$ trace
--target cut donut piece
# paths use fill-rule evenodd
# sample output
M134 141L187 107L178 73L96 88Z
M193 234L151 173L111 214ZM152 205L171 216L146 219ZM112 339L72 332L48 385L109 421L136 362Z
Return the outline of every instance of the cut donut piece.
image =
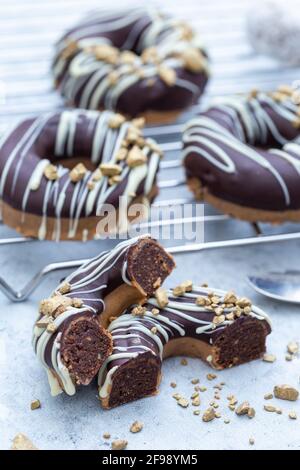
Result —
M291 87L282 86L274 93L253 92L248 96L219 99L212 104L209 109L190 121L186 126L183 136L183 156L188 184L197 199L207 201L219 210L237 218L253 222L262 222L281 223L287 221L300 222L300 106Z
M108 329L113 338L113 351L100 369L98 378L100 399L104 408L110 408L157 393L161 375L161 367L163 359L172 356L184 355L200 358L214 368L220 370L245 363L260 358L266 351L266 336L271 332L270 319L262 310L255 306L246 298L239 298L232 292L227 294L223 291L194 286L176 297L173 291L168 291L168 305L160 309L156 299L150 298L139 315L131 308L111 323Z
M113 249L91 260L78 269L59 285L51 297L40 302L39 318L35 323L33 338L33 344L36 355L47 371L52 394L55 395L64 391L71 396L76 393L76 385L88 385L95 376L112 351L112 340L111 335L105 328L113 318L117 317L133 303L144 303L149 296L153 296L156 290L163 282L173 269L175 265L172 257L153 239L148 236L144 236L120 243Z
M123 116L107 111L101 113L81 110L66 110L59 113L49 114L26 120L17 125L2 141L0 147L0 203L2 200L2 216L4 223L26 236L40 239L59 240L88 240L112 233L126 232L128 225L133 219L147 215L149 205L158 193L156 178L162 153L156 143L151 139L145 139L142 132L143 120L127 121Z
M126 8L122 10L99 11L89 15L67 32L58 42L52 68L56 85L69 105L93 110L110 109L131 117L144 116L149 123L173 121L183 109L197 102L207 83L209 72L207 55L201 41L188 24L172 18L152 7Z

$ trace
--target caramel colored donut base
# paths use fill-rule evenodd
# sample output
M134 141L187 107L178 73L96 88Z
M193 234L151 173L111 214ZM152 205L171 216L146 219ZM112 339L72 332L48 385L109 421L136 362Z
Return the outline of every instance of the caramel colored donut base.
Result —
M2 201L1 203L2 217L3 223L26 237L33 238L38 238L39 230L42 224L42 217L37 215L19 211ZM59 240L82 241L93 240L97 234L96 231L97 224L101 221L101 217L95 216L90 217L83 217L79 219L77 229L75 235L71 239L69 236L70 224L70 219L64 218L60 218L60 233ZM53 234L55 230L57 219L52 217L47 217L47 230L44 240L53 240ZM158 193L157 187L155 185L147 197L147 198L151 202ZM144 197L140 196L134 199L129 206L130 207L135 204L142 204ZM147 214L143 214L143 218L146 218ZM117 209L117 219L119 213Z
M219 198L211 194L206 187L202 186L201 182L196 178L189 178L187 182L190 189L194 194L196 199L199 201L205 201L213 206L218 210L234 218L250 222L261 222L275 224L281 224L287 222L300 222L300 210L274 211L269 211L247 207L232 203Z

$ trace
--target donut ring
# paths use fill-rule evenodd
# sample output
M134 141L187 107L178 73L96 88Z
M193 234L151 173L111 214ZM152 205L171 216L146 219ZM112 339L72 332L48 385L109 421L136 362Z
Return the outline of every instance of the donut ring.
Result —
M21 122L4 138L0 147L0 199L2 203L2 215L4 223L27 236L41 239L64 240L89 240L100 234L97 225L101 219L101 208L110 203L117 211L115 226L109 227L113 230L121 230L126 227L128 214L123 211L119 211L120 197L123 196L124 209L128 208L134 203L151 201L157 192L156 179L161 153L154 141L143 139L141 128L143 124L141 119L129 122L121 115L106 111L101 113L94 111L67 110L62 112L44 115Z
M53 64L55 83L68 104L76 107L96 110L110 109L131 117L143 114L147 117L147 121L163 121L172 119L185 108L197 102L205 87L208 77L208 63L206 54L199 39L187 24L165 16L152 8L136 8L131 10L117 11L104 11L94 12L65 34L58 43Z
M161 375L162 360L171 356L185 355L200 358L217 370L228 368L257 359L264 354L267 335L271 332L270 318L261 310L245 298L239 298L232 292L227 293L223 291L193 286L191 282L186 282L172 291L167 291L168 303L161 309L157 300L151 297L138 317L133 309L127 311L111 323L108 329L113 341L113 352L105 361L99 372L100 400L104 408L111 408L127 402L157 393Z
M268 55L286 63L300 65L300 53L299 49L300 35L300 22L299 9L291 6L289 7L289 2L276 1L272 0L264 1L260 1L258 6L257 2L251 9L248 14L247 21L248 36L253 47L258 53Z
M248 96L217 100L208 110L190 121L187 125L183 135L183 155L188 183L196 198L207 201L220 210L237 218L254 222L258 221L276 223L288 221L299 222L300 217L300 107L295 97L293 89L287 86L281 86L275 93L254 92Z
M110 333L105 329L112 317L116 318L126 308L134 302L145 302L148 296L153 295L155 291L170 273L175 265L173 259L155 240L146 236L133 239L120 243L113 249L100 255L83 265L61 283L50 297L41 302L38 317L33 329L33 345L35 353L47 372L52 395L57 395L63 391L69 395L74 395L76 391L76 385L88 385L95 376L101 366L112 351L112 341Z

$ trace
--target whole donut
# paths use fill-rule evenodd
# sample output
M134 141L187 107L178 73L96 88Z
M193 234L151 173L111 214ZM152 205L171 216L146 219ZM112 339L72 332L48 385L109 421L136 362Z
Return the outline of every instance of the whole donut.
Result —
M252 45L257 52L268 55L287 63L298 65L300 64L300 52L299 48L300 38L300 19L299 8L293 3L271 0L264 1L260 0L259 2L255 2L248 13L247 22L248 35Z
M282 85L275 93L266 93L255 91L249 95L217 100L204 112L188 123L183 135L183 155L188 183L197 198L205 200L224 212L238 218L250 221L279 222L300 221L300 108L292 88Z
M95 110L110 109L131 117L144 114L149 121L169 120L186 107L196 102L202 93L208 78L208 60L200 39L187 24L166 16L155 9L143 7L120 11L101 11L92 13L64 35L57 45L53 68L55 83L68 104L77 107Z
M101 113L96 111L66 110L25 120L19 124L4 137L0 146L0 199L2 203L2 216L5 223L25 235L42 239L54 239L86 240L97 237L98 224L103 214L102 208L108 204L116 210L116 219L112 230L125 228L129 218L128 209L134 202L140 202L145 206L156 194L156 179L160 158L160 151L154 141L143 139L141 128L143 124L141 119L129 122L123 116L107 111ZM122 204L123 211L119 210L122 195Z

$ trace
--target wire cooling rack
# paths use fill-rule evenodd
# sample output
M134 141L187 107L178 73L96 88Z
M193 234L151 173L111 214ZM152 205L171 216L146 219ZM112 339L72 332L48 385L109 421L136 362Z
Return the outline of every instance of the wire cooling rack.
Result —
M284 83L290 83L300 78L300 69L287 66L283 67L271 59L255 55L250 46L245 33L245 16L252 0L229 0L225 3L221 0L210 0L177 2L173 0L165 0L163 9L189 22L201 33L208 50L212 64L212 77L204 97L175 123L169 126L149 127L145 129L146 136L155 138L163 148L165 154L159 177L160 197L152 206L153 211L159 210L170 205L196 204L186 189L180 156L183 123L202 109L212 97L248 92L253 88L269 91ZM2 103L0 110L0 134L16 120L63 107L62 100L53 89L49 68L54 43L63 32L89 10L99 7L99 0L46 0L42 2L35 0L12 0L0 6L0 99ZM234 231L224 225L230 220L228 216L217 213L206 205L204 215L146 221L140 224L140 228L146 231L165 225L180 225L202 222L205 226L206 240L200 243L187 243L168 247L169 252L175 254L238 246L265 244L300 239L300 224L289 224L278 227L272 227L265 224L252 224L250 228L250 236L239 236L245 233L245 222L235 221ZM0 276L0 289L11 301L20 302L26 300L48 274L54 271L76 268L87 260L79 259L47 264L19 290L15 290L13 286L6 281L4 275ZM42 243L38 241L19 236L4 237L2 228L0 225L0 249L12 250L13 246ZM136 0L120 1L115 2L121 7L136 4ZM101 7L109 6L108 0L102 0ZM220 239L214 240L216 233Z

